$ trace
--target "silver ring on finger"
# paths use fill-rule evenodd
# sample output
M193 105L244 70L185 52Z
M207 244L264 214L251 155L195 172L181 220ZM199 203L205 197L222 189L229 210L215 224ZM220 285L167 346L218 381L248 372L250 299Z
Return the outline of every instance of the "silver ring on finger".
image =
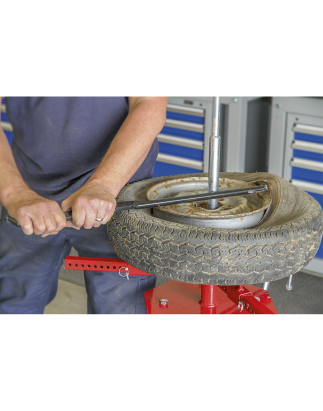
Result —
M103 218L96 218L95 220L99 222L102 222L103 220Z

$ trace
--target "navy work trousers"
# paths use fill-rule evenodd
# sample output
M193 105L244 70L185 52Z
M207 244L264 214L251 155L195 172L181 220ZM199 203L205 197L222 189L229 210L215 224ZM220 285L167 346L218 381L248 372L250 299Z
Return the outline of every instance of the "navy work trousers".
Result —
M114 251L108 238L106 225L88 230L82 228L78 231L72 228L65 228L56 235L48 236L44 238L33 234L29 236L25 235L21 229L5 221L7 212L3 207L0 222L0 313L43 313L45 306L53 300L57 291L59 271L65 257L69 255L71 247L75 248L80 256L87 257L110 258L118 258ZM85 282L88 298L88 314L119 314L140 314L147 313L143 293L155 286L155 276L129 276L129 280L125 277L121 277L118 273L93 271L84 271Z

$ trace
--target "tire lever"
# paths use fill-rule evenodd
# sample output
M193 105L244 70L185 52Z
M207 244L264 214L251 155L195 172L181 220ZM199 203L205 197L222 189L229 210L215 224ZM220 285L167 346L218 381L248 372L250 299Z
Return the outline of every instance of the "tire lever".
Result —
M268 185L260 185L258 186L248 187L239 189L229 190L220 191L212 193L204 193L195 195L179 197L174 197L158 200L153 200L144 202L132 201L117 202L115 212L137 209L147 208L151 208L159 206L164 206L188 202L201 201L205 201L211 199L226 197L230 197L249 194L258 193L264 192L268 190Z
M115 212L146 208L153 208L153 207L170 205L188 202L201 201L205 201L210 199L214 199L218 198L258 193L264 192L268 190L268 185L261 185L259 186L248 187L244 188L231 190L227 190L211 193L204 193L195 195L179 197L173 197L160 200L154 200L143 202L133 201L129 201L117 202ZM5 219L9 222L17 227L21 227L20 226L16 219L13 218L8 215ZM66 215L66 221L72 221L72 215Z

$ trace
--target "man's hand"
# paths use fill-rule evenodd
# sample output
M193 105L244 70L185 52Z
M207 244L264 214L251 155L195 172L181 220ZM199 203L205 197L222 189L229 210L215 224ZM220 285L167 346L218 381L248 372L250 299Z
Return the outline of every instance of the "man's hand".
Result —
M110 219L114 212L116 204L115 198L111 191L98 181L96 180L91 180L65 200L62 202L61 207L63 211L68 211L72 210L73 225L78 227L82 226L87 229L91 229L93 227L98 227L102 224L106 224ZM104 219L100 222L95 220L97 219Z
M50 234L56 234L66 226L66 217L57 202L46 199L42 197L33 191L25 187L21 187L20 189L16 189L15 192L10 195L5 205L10 216L16 219L22 228L23 232L27 235L35 234L44 237Z

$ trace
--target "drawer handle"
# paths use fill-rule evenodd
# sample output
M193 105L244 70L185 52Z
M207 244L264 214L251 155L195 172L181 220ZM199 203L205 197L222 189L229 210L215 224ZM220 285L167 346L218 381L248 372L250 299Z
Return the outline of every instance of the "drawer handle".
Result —
M178 120L166 119L165 126L168 127L176 128L186 130L198 132L204 132L204 125L200 124L193 123L189 122L180 121Z
M157 159L157 161L164 163L181 166L195 169L203 171L203 162L179 157L165 154L159 153Z
M304 151L308 151L318 153L323 153L323 138L322 140L322 144L318 143L313 143L297 140L295 140L292 144L292 148Z
M181 146L196 149L203 150L204 146L204 143L200 141L183 138L179 137L161 134L160 133L157 137L159 142Z
M312 126L300 124L295 124L292 130L295 132L303 133L307 134L311 134L321 136L323 136L323 128L321 127Z
M291 182L292 184L301 189L305 191L307 191L319 194L323 194L323 185L307 182L299 180L293 180L292 178Z
M198 117L204 117L204 109L196 108L192 107L188 107L172 104L168 104L167 107L167 111L172 112L179 113L183 114L194 115Z
M301 159L297 158L293 158L291 161L290 165L293 167L303 168L305 169L317 171L323 171L323 163L315 161Z
M3 130L7 131L11 131L12 133L13 129L13 128L11 124L6 122L1 122L1 126L3 129Z

